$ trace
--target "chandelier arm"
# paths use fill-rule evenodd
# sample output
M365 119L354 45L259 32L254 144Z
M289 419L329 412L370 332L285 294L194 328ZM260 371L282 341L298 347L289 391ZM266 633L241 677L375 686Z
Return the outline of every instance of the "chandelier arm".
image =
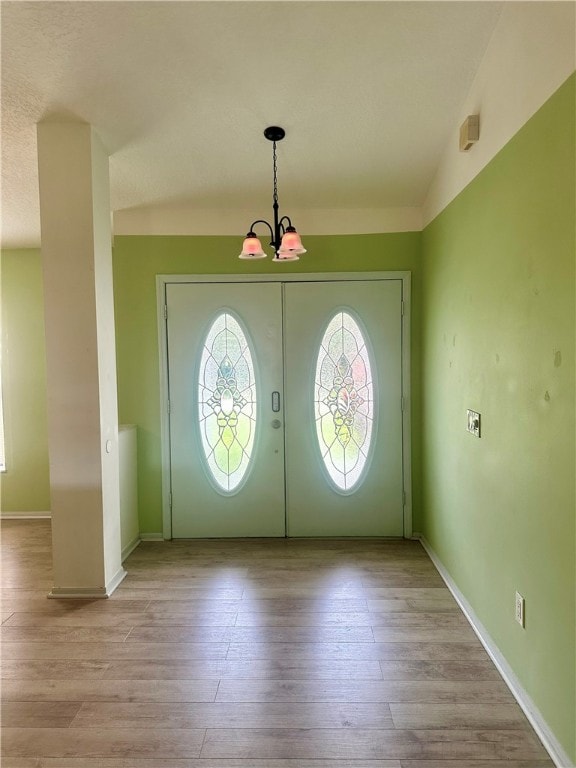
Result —
M279 220L279 225L280 231L282 235L286 232L286 227L283 222L287 222L287 227L292 227L292 223L290 217L288 216L284 216Z
M268 228L270 232L272 240L271 245L274 246L275 242L274 244L275 235L271 225L265 220L256 220L251 224L250 228L250 232L253 232L254 230L255 225L260 223L265 224Z

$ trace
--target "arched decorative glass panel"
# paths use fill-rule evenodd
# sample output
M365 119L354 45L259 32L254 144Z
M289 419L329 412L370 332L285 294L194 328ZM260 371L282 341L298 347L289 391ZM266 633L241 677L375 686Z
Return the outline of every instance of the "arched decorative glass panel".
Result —
M237 319L228 312L224 311L216 317L209 329L204 342L200 361L198 387L199 421L201 440L207 467L211 477L220 491L230 493L238 489L248 470L253 452L256 424L256 389L254 365L247 338Z
M349 493L359 485L370 455L375 415L374 411L373 370L365 339L358 323L348 311L339 310L329 322L322 339L318 353L314 388L315 416L318 444L325 468L332 483L340 492Z

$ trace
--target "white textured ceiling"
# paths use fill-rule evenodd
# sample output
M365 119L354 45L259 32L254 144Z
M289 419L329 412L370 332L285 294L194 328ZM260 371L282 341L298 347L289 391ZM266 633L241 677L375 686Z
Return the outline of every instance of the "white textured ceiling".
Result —
M359 209L420 206L500 14L502 2L303 2L99 2L1 2L2 68L2 242L7 247L39 244L36 122L57 116L91 122L110 153L111 197L113 210L153 205L184 204L201 209L262 208L271 196L271 147L261 133L270 123L284 126L287 135L279 148L279 188L282 207Z

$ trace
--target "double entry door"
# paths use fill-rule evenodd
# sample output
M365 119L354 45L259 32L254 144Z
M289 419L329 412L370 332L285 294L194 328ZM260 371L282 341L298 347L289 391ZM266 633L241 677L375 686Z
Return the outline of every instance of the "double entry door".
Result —
M172 536L176 538L231 537L403 536L401 329L401 280L360 280L356 281L220 283L167 283L166 288Z

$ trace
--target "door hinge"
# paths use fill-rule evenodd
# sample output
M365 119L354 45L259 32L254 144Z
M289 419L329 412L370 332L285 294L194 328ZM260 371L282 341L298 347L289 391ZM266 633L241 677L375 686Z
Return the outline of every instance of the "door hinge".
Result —
M167 306L165 303L164 308L164 319L167 319L168 315Z
M172 494L170 491L169 496L169 500L168 498L169 504L169 508L172 509Z
M402 502L404 508L406 505L406 493L404 489L402 492Z
M405 407L405 400L404 396L401 396L401 412L404 413Z
M404 300L401 300L401 315L403 318L405 310L405 305Z
M171 411L170 403L170 401L168 398L167 403L167 411L169 415Z

